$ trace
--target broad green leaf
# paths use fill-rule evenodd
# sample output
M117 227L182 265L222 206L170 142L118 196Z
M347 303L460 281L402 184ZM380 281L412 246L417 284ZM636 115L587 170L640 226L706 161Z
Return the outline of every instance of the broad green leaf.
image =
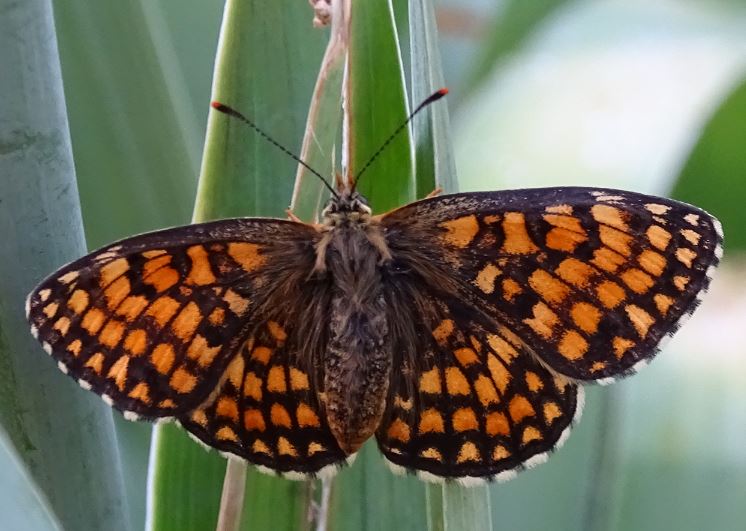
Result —
M2 99L0 106L0 228L3 238L0 266L0 419L20 457L47 498L61 524L75 530L100 529L127 530L129 526L121 469L110 410L95 396L82 392L72 380L64 376L30 336L23 312L23 300L35 284L56 268L84 253L85 249L51 5L43 0L30 0L20 3L3 0L0 4L0 48L4 51L0 56L0 92Z
M226 3L216 66L212 98L240 110L277 141L295 153L299 153L308 107L327 36L326 32L311 27L312 12L307 5L289 0L273 2L239 2L231 0ZM221 217L255 215L283 216L291 198L296 162L240 122L212 112L210 116L194 217L195 222Z
M455 192L457 188L456 173L450 137L450 126L447 100L441 100L415 118L413 126L415 145L415 169L417 193L418 198L424 197L439 186L449 193ZM409 6L411 65L411 98L414 107L434 92L445 87L441 63L435 15L432 0L410 0Z
M188 223L192 208L208 102L210 75L219 26L220 6L214 3L186 0L169 4L155 1L93 3L82 0L57 0L55 14L73 147L88 247L92 249L119 238L150 230ZM145 518L146 480L151 429L150 424L125 422L120 415L114 415L116 427L133 529L143 528Z
M682 169L673 191L673 197L692 203L707 210L720 219L725 231L726 257L730 250L743 251L746 247L746 210L743 206L743 200L746 196L746 150L743 145L743 140L746 136L746 80L739 83L720 106L705 126L699 139Z
M150 465L148 473L147 510L146 529L154 531L169 530L203 530L214 529L217 523L223 479L227 461L216 453L207 451L188 437L182 429L174 425L157 425L153 430Z
M166 38L137 2L92 3L81 0L56 0L55 17L60 33L60 47L67 101L70 108L72 140L88 243L92 249L114 240L149 230L188 223L199 167L199 131L193 122L184 117L190 115L191 108L173 89L179 87L168 74L176 67L173 63L163 63L156 40Z
M359 0L352 3L347 85L345 89L346 120L349 131L349 144L346 149L348 174L354 179L387 139L406 119L408 107L403 79L403 73L392 9L390 1ZM366 170L358 187L370 201L374 211L383 212L412 201L415 191L410 134L405 130L397 136Z
M307 111L327 34L311 27L312 14L307 5L289 0L270 2L229 0L225 6L215 73L212 98L236 108L249 117L271 136L295 153L299 151ZM222 217L253 215L282 216L291 199L295 162L245 125L213 111L210 115L194 216L195 222ZM208 453L188 439L183 431L168 426L158 428L152 459L149 495L149 529L209 530L216 525L225 460L216 453ZM305 484L262 475L250 468L243 519L245 529L295 529L305 518ZM283 507L282 511L266 510L273 507Z
M3 526L7 529L15 529L27 531L62 531L62 527L41 490L37 486L4 430L0 426L0 468L3 472L0 476L0 512L3 516Z
M350 529L365 529L373 531L417 531L425 529L427 520L424 483L412 476L395 476L386 466L374 441L369 441L358 454L356 460L349 469L341 471L335 479L332 489L329 520L330 524L329 529L339 531Z

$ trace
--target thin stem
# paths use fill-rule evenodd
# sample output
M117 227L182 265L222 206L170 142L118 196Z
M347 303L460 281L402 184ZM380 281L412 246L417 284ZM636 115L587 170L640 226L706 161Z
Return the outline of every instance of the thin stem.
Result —
M331 160L329 176L333 173L335 162L333 145L334 137L329 138L330 131L336 131L336 127L330 127L334 120L339 121L341 117L341 83L348 44L349 19L346 2L335 1L331 5L331 25L330 38L323 58L310 104L300 157L311 164L320 157L326 157L325 161ZM292 211L298 208L301 201L301 193L311 193L309 186L303 186L303 178L307 170L306 166L298 165L291 204ZM332 147L331 154L324 150ZM318 201L316 210L320 210ZM315 212L317 219L319 212Z
M443 487L443 503L444 527L445 531L453 531L463 529L477 529L492 530L489 490L486 486L472 487L465 487L455 483L446 483Z
M598 435L595 440L596 446L593 453L595 457L590 476L584 512L581 529L588 531L607 528L612 519L618 497L615 496L619 473L618 463L619 459L619 437L621 430L621 405L624 399L622 392L618 389L610 389L597 398L600 405L600 416L601 420L598 426Z
M320 502L318 507L316 531L326 531L327 527L330 498L332 483L333 478L326 477L321 480L321 485L322 489Z
M241 521L246 481L247 466L246 461L228 458L222 491L221 500L216 531L238 531Z

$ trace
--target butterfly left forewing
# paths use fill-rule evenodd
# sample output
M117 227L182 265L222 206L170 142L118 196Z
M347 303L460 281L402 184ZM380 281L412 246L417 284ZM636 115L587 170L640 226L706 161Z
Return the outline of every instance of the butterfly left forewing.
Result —
M489 316L513 330L544 362L557 371L577 380L604 381L629 373L654 355L662 339L676 332L682 318L694 311L720 258L722 238L718 221L700 209L675 201L628 192L587 188L553 188L451 195L420 201L381 217L392 254L402 260L402 268L419 269L421 275L485 312Z
M28 297L27 310L32 332L65 372L131 418L154 418L174 416L197 407L215 390L226 367L250 332L255 313L268 297L270 264L287 264L282 257L293 250L299 267L313 263L314 230L305 225L274 220L234 219L176 228L133 237L108 246L65 266L41 283Z

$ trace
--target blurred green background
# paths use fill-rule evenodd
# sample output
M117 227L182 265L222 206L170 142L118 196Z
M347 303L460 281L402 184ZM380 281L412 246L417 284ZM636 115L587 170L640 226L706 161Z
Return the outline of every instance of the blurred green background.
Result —
M746 244L746 16L746 2L734 0L590 1L555 0L445 0L435 3L446 84L459 186L462 191L574 184L623 188L678 198L706 209L722 220L726 237L725 260L701 308L648 369L609 388L588 388L586 414L568 441L545 465L489 490L494 530L746 530L746 265L741 256ZM216 0L101 2L54 0L54 14L86 240L91 250L119 237L190 221L201 159L215 52L224 2ZM260 125L296 152L302 139L291 135L290 119L302 124L325 43L324 31L310 28L311 10L296 34L283 37L312 39L305 65L286 80L290 88L261 103ZM126 423L115 417L131 530L144 526L150 426ZM0 480L0 489L12 491L31 481L21 470ZM406 20L407 2L394 0L398 24ZM405 22L397 28L402 38L409 32ZM406 67L409 60L406 42L401 53ZM263 76L263 72L240 72L240 76ZM0 460L2 471L16 469ZM292 161L285 170L294 176Z

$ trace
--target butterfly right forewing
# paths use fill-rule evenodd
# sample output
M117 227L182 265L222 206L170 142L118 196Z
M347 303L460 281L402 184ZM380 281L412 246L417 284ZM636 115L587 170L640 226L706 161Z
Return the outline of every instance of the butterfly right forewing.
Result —
M301 475L316 475L325 467L343 462L348 457L339 447L329 427L320 397L317 381L304 367L301 353L293 352L288 342L298 322L267 321L258 324L241 349L240 355L235 357L225 370L219 392L202 406L180 417L180 424L202 443L296 479Z
M317 232L310 226L277 220L233 219L170 229L137 236L113 244L69 264L42 282L29 296L27 309L32 331L61 369L130 417L153 418L176 416L199 406L219 387L225 368L238 353L257 319L283 296L283 290L293 290L292 279L304 278L314 261L313 247Z

